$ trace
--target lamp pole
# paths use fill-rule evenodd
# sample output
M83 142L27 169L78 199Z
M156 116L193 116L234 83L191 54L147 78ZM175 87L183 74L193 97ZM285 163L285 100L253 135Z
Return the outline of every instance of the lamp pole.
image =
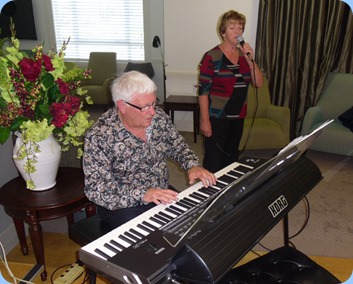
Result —
M152 44L154 48L159 48L160 53L161 55L163 67L163 78L164 96L164 101L166 101L166 78L165 67L165 63L164 54L161 46L161 42L159 36L156 35L153 39L153 43Z

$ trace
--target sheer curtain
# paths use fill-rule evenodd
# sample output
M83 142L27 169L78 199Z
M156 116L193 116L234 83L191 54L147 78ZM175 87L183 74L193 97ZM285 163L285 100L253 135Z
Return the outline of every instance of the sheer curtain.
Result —
M291 0L287 1L279 0L260 0L256 47L256 60L269 79L269 85L273 104L289 106L291 110L291 138L298 136L300 132L301 123L307 108L315 105L321 93L328 72L353 73L353 14L349 6L345 2L334 0Z

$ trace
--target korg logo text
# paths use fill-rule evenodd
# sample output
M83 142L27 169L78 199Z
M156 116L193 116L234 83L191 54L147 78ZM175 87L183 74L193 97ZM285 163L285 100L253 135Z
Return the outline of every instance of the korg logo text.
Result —
M283 195L282 195L277 199L272 203L272 204L268 206L268 210L269 209L271 213L274 218L288 206L288 202L287 201Z

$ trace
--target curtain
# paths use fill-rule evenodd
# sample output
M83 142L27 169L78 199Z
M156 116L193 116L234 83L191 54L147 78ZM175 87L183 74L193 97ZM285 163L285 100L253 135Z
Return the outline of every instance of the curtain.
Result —
M288 106L291 111L291 138L298 136L300 132L301 123L307 108L315 105L323 88L326 76L330 72L353 73L353 14L349 6L344 2L336 0L260 0L256 47L256 60L268 78L272 101L276 105Z

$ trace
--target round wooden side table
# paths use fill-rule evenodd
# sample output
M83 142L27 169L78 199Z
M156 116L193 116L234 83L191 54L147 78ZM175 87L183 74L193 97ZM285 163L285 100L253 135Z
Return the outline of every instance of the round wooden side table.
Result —
M40 222L67 216L69 226L74 222L73 213L85 207L87 216L91 216L95 214L95 207L86 197L84 193L84 175L82 169L78 168L64 167L59 168L56 180L56 184L53 188L43 191L32 191L26 188L26 184L22 177L16 177L1 187L0 192L0 204L4 206L5 212L13 219L23 255L28 255L28 246L26 240L24 221L29 225L29 232L37 263L43 265L44 269L40 276L43 282L47 277L44 252L42 228Z

